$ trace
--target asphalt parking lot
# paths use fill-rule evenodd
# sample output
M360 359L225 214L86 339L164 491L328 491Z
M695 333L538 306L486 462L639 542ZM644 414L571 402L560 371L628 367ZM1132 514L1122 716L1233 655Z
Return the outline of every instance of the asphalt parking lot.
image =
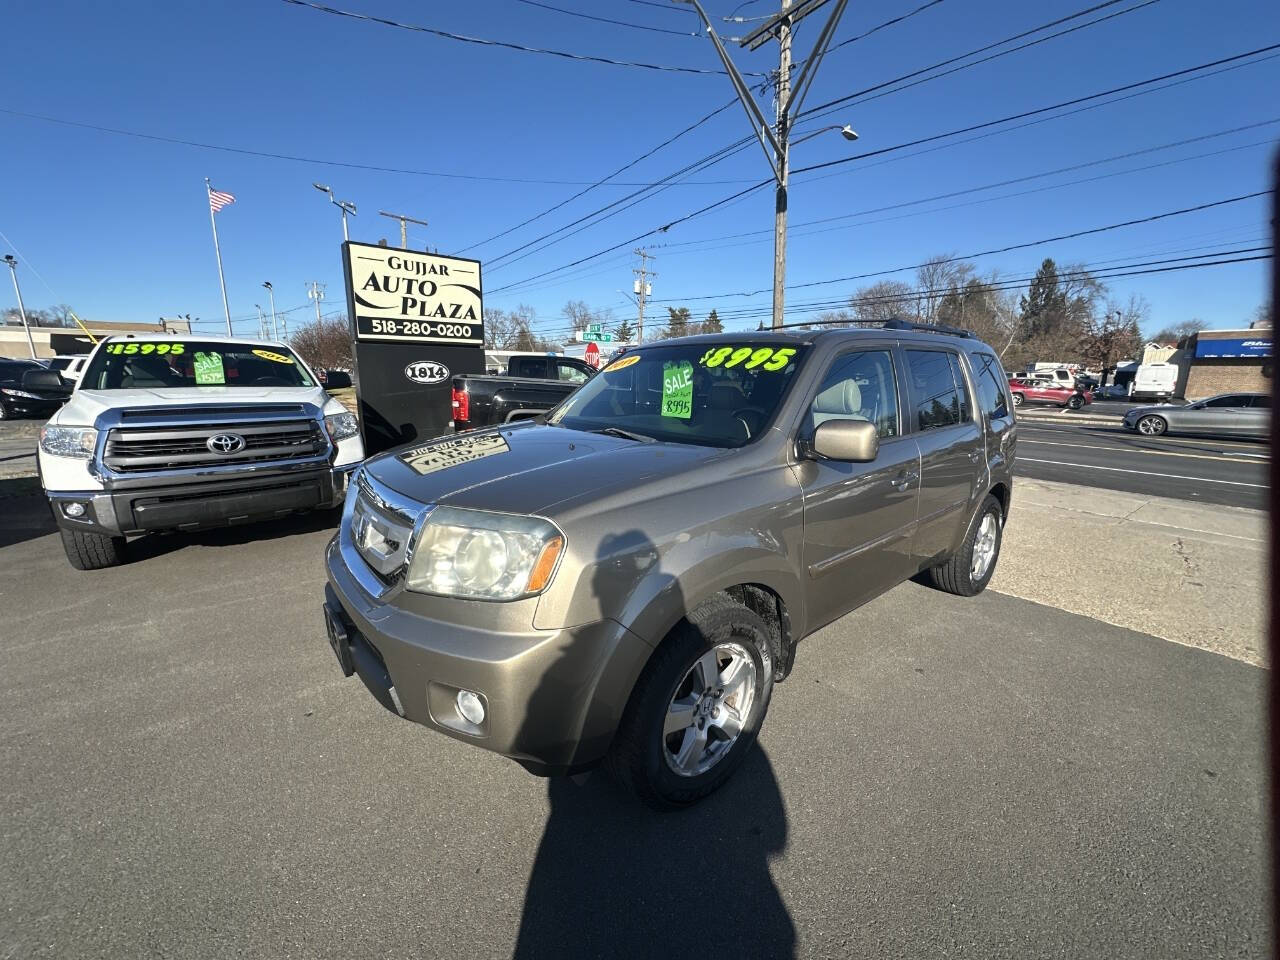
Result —
M992 591L967 601L907 583L805 642L794 675L777 690L758 751L729 787L693 811L659 816L637 806L597 773L584 782L535 780L514 764L402 722L379 708L355 679L343 680L323 636L319 603L328 517L143 541L129 566L88 574L72 572L32 497L0 499L2 769L0 956L11 957L514 957L732 955L769 957L1038 956L1264 957L1271 952L1263 824L1263 670Z

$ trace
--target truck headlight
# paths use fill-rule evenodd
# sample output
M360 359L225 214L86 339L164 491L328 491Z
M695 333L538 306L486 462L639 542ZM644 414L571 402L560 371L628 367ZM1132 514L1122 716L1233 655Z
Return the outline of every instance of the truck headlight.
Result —
M551 581L564 546L564 538L554 525L543 519L440 506L430 513L412 550L405 583L407 589L422 593L491 600L511 600L540 593Z
M332 440L336 442L355 436L359 430L357 418L353 413L347 412L325 415L325 426Z
M39 445L45 453L55 456L82 459L91 459L95 450L97 438L97 430L93 428L52 426L48 424L41 429Z

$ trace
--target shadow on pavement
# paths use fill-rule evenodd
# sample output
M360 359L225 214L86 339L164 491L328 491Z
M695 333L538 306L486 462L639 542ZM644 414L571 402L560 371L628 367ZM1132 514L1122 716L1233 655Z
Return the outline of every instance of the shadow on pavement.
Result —
M317 510L302 514L291 515L278 519L211 528L203 531L149 534L129 541L126 554L126 563L139 562L173 553L191 546L221 547L242 545L259 541L265 541L337 528L342 509L336 508L331 510Z
M40 487L38 479L34 477L18 477L14 478L0 478L0 549L54 533L56 526Z
M787 821L780 791L765 751L757 744L725 787L689 810L656 814L622 794L603 773L594 773L583 787L564 777L547 781L551 809L529 881L514 957L520 960L548 958L733 957L789 958L795 956L796 930L769 872L768 858L781 852L787 844Z
M724 786L689 809L657 814L622 792L603 772L595 772L581 785L563 776L548 780L549 813L530 876L514 956L519 960L547 958L710 957L750 956L784 959L795 955L796 930L769 872L768 859L786 848L788 832L784 803L768 757L757 743ZM642 582L649 584L668 610L684 610L684 600L678 578L659 572L662 551L644 532L634 529L604 537L599 545L591 583L600 616L617 615ZM519 743L532 745L545 739L545 721L586 686L594 687L608 652L600 651L593 663L589 651L566 652L560 670L548 670L531 697Z

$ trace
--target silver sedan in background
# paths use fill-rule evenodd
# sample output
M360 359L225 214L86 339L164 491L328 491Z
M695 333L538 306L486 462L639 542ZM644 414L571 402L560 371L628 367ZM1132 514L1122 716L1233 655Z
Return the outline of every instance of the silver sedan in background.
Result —
M1216 396L1184 405L1165 404L1139 407L1127 411L1123 423L1124 428L1148 436L1158 436L1168 433L1195 434L1225 437L1242 437L1269 438L1271 423L1271 398L1269 394L1257 393L1235 393Z

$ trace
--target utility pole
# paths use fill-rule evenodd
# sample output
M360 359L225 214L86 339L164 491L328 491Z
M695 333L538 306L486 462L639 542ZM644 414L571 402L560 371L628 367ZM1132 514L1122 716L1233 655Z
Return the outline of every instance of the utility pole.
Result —
M264 314L261 306L257 304L254 305L258 312L258 322L259 320L258 334L260 339L267 339Z
M680 0L694 5L728 74L773 172L775 181L775 244L772 328L783 326L785 282L789 169L789 152L792 145L829 129L840 129L848 141L858 137L849 125L828 127L814 131L795 141L791 141L791 126L811 85L848 1L835 0L831 13L793 85L791 81L792 57L792 30L798 22L832 0L780 0L780 10L738 41L739 45L754 50L773 37L779 42L779 68L775 83L777 99L774 122L770 124L765 118L750 89L733 62L698 0Z
M314 301L317 325L321 320L321 311L320 304L324 297L324 290L325 284L314 281L310 284L308 292L308 297Z
M36 360L36 352L18 282L16 272L17 260L11 255L5 255L4 262L10 267L16 296L22 321L28 341L31 358Z
M401 236L401 249L408 249L407 236L407 222L412 222L424 226L428 225L426 220L416 219L407 215L392 213L384 211L379 211L379 215L399 220Z
M266 281L261 285L268 291L271 313L273 339L279 339L279 333L277 325L277 317L274 299L273 285L270 281Z
M649 277L657 276L657 272L647 271L647 259L657 259L642 248L638 248L634 251L641 259L641 267L632 269L637 278L634 284L634 289L638 311L636 334L636 340L637 344L643 343L644 311L647 297L651 294L651 286L648 282Z

